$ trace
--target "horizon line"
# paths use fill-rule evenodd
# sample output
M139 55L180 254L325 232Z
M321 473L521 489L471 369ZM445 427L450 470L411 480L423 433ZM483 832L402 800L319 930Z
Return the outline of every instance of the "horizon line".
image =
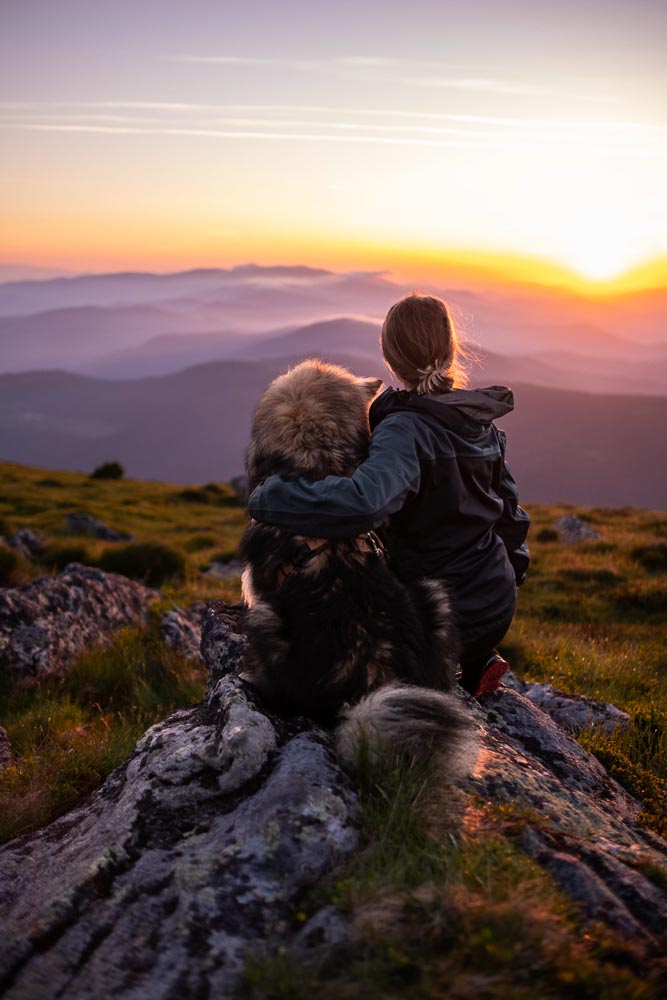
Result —
M280 268L325 271L331 274L352 274L396 279L400 272L415 271L420 265L433 276L434 270L452 268L467 273L472 280L514 285L536 285L552 289L556 288L588 297L602 297L654 291L667 287L667 253L647 259L610 278L602 279L589 278L564 264L537 256L507 252L450 248L440 252L427 251L410 255L404 262L394 260L383 266L355 266L352 259L349 266L334 266L313 261L309 263L292 261L288 263L242 259L233 263L210 260L197 263L168 264L154 257L154 263L119 265L113 263L67 266L60 263L48 263L38 260L32 263L0 258L0 268L60 272L52 277L0 278L0 285L28 281L39 282L80 277L122 274L151 274L165 276L205 270L229 271L250 268L265 270Z

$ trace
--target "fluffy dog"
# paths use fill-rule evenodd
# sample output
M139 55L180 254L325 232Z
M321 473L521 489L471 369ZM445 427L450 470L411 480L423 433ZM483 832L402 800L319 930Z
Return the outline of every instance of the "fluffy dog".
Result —
M268 704L281 713L306 715L326 723L337 722L337 748L342 757L352 765L361 732L372 745L383 742L400 752L447 744L448 760L466 757L474 725L450 690L454 687L458 647L447 594L442 584L428 579L406 587L390 570L381 544L373 533L346 539L316 539L291 534L277 525L250 522L244 534L239 552L245 564L243 588L248 610L245 623L249 642L244 674ZM350 476L365 457L370 439L368 409L382 381L356 377L343 368L310 359L277 378L264 393L255 410L246 464L249 491L271 473L322 479L327 475Z

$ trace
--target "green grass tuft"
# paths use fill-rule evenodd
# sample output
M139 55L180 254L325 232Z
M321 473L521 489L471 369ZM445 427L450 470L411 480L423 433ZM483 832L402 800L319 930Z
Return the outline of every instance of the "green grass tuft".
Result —
M49 544L39 558L39 562L49 569L59 573L70 563L79 563L85 565L95 565L96 559L90 547L84 542L73 542L61 544Z
M141 581L151 587L158 587L167 581L184 579L186 571L186 558L178 549L160 542L135 542L122 546L106 549L99 560L99 566L104 570L120 574Z
M18 552L0 542L0 587L12 587L17 585L21 580L21 559Z
M74 661L66 677L43 680L34 687L5 690L1 713L18 763L0 773L0 842L30 831L58 817L95 789L112 769L124 760L144 731L176 708L201 699L205 681L203 668L168 650L161 642L155 626L149 630L129 629L121 631L110 646L89 649Z

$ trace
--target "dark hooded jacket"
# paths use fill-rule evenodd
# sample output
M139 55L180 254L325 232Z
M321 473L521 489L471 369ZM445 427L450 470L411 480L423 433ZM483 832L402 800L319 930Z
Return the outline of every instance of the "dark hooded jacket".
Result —
M464 633L475 634L512 615L516 605L516 587L523 581L530 557L525 542L530 520L518 503L518 492L505 460L505 435L492 422L513 409L513 394L508 388L495 386L478 390L456 389L430 396L388 388L375 400L370 411L372 438L368 457L350 478L328 477L316 482L272 476L254 490L249 501L249 514L256 519L279 524L292 531L319 537L349 537L379 526L389 517L386 541L394 571L406 582L425 577L441 578L448 584Z

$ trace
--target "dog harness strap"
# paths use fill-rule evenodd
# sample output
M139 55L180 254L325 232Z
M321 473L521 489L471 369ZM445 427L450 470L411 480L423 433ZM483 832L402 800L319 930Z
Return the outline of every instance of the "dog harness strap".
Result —
M278 571L278 585L282 585L293 570L302 568L313 558L328 548L346 543L339 539L325 539L305 538L303 544L302 551L292 562L284 564ZM346 541L350 543L357 551L371 553L379 558L386 559L386 551L384 545L374 531L369 531Z
M376 532L371 530L361 537L366 537L370 544L372 550L376 556L386 558L386 550L382 542Z

